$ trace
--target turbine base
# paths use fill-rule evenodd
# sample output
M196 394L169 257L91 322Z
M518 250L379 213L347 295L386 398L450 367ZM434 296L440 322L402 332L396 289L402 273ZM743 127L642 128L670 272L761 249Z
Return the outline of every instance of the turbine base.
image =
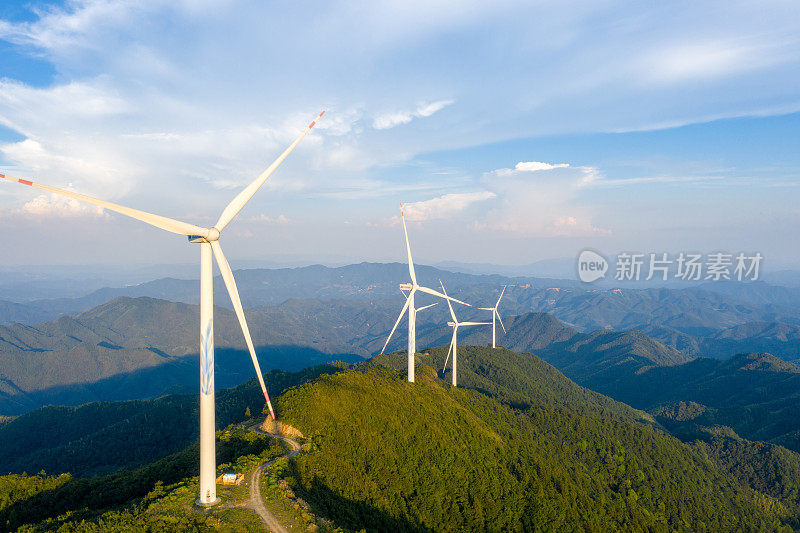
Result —
M218 504L222 501L221 500L218 496L214 501L206 503L201 501L199 498L195 500L195 504L196 506L204 508L208 508Z

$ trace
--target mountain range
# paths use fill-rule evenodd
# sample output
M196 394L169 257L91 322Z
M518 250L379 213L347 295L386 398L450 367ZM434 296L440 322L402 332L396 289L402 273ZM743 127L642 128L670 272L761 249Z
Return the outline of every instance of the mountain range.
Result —
M778 287L759 282L749 283L710 283L685 288L641 289L601 289L574 281L492 275L479 275L451 272L419 264L417 271L420 283L436 288L440 278L454 296L477 305L493 304L503 285L510 285L502 304L503 314L521 314L533 311L547 312L582 331L601 329L629 329L657 325L693 335L703 335L749 322L778 322L800 325L800 288ZM278 305L290 299L349 300L373 302L398 297L398 283L408 281L407 265L362 263L334 268L319 265L298 268L238 270L236 276L245 308L260 308ZM6 301L0 304L0 323L24 322L29 324L52 320L64 315L75 315L119 297L150 297L191 304L199 303L198 281L164 278L132 286L101 289L81 297L45 299L18 303ZM216 277L215 304L230 307L221 278Z
M119 298L74 317L63 316L55 321L33 326L18 324L0 327L0 414L18 414L46 404L76 405L90 401L155 397L170 391L195 390L198 386L198 353L196 328L199 321L199 307L149 298ZM338 338L335 324L320 334L303 317L274 310L270 312L248 311L251 331L263 369L277 368L295 370L333 360L360 361L358 356L347 352L349 346ZM218 307L215 311L216 378L221 387L236 385L252 377L254 370L247 354L238 322L233 312ZM325 350L317 349L320 337Z
M75 405L88 401L155 397L170 391L196 390L197 338L195 332L199 311L197 306L144 297L134 298L121 297L75 316L64 316L54 321L36 325L14 324L0 327L0 414L17 414L45 404ZM506 316L507 335L498 327L499 343L516 351L537 353L581 384L612 394L609 384L648 368L683 364L699 356L719 357L768 350L795 361L799 327L789 324L743 324L704 338L682 333L669 336L666 327L645 329L661 334L653 337L639 330L582 332L545 313L528 313L518 316ZM354 299L290 299L278 305L249 309L247 315L262 367L292 370L333 360L354 361L380 351L402 303L402 295L369 301ZM234 313L217 307L215 325L217 349L218 380L225 386L234 386L253 375ZM449 316L446 306L440 305L419 314L418 345L422 347L449 343L450 329L442 326ZM491 340L489 327L464 328L459 339L462 344L485 345ZM388 346L390 351L405 346L403 325ZM483 312L459 306L458 315L481 317Z
M577 385L535 355L481 347L463 348L459 388L449 387L447 373L438 372L448 350L440 346L417 358L417 383L405 382L403 354L386 354L358 364L312 369L300 374L272 373L266 377L272 390L283 391L275 401L279 418L304 434L304 451L271 472L283 489L286 509L301 509L318 528L377 531L530 530L545 529L719 531L736 529L774 531L799 525L796 507L797 453L770 446L763 460L745 463L760 446L729 434L685 444L667 433L648 414ZM0 440L19 435L36 450L27 457L31 465L71 466L87 475L107 471L103 477L80 478L44 474L0 476L0 523L7 529L45 529L55 524L66 530L154 530L207 531L217 528L236 530L244 516L228 513L229 505L203 512L190 505L198 486L190 464L197 459L196 445L160 459L156 454L162 426L148 420L169 421L169 411L179 413L169 434L192 434L197 414L188 410L192 397L174 396L151 401L96 404L75 409L42 408L0 426ZM221 423L244 420L259 396L253 380L230 391L220 391ZM230 438L240 434L239 454L258 454L262 448L243 446L246 436L231 427L219 433L221 459L237 465L249 464L231 455ZM127 453L132 432L140 448L154 454L151 462L119 472L133 464ZM51 428L68 433L53 443L30 434ZM0 454L0 468L21 469L23 464L9 466L18 454ZM164 456L180 445L180 438L162 449Z

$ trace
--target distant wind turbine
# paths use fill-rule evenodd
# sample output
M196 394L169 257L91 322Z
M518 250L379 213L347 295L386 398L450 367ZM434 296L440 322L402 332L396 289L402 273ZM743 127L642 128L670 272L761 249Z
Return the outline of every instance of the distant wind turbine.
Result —
M453 356L452 369L452 385L457 387L457 331L460 326L489 325L489 322L459 322L456 317L452 306L448 299L449 310L453 321L446 323L453 328L453 334L446 360L443 367L443 371L444 373L451 351ZM443 284L440 279L439 281L445 295L447 294Z
M219 244L220 234L322 116L324 110L281 155L255 180L245 188L227 205L215 225L209 229L97 199L77 193L0 174L2 178L89 203L128 216L169 232L188 236L189 242L201 244L200 315L200 380L201 384L200 405L200 488L197 503L201 505L210 505L218 501L216 493L215 417L213 314L213 284L212 257L215 257L241 327L260 386L273 419L275 415L265 385L232 272Z
M498 319L505 334L506 332L500 316L497 309L505 291L507 286L504 286L502 290L501 294L497 301L495 306L491 308L480 308L478 309L492 311L492 347L496 349L496 332L495 317Z
M447 296L432 289L418 285L416 278L403 210L401 205L401 217L404 231L407 253L409 272L411 283L400 284L400 291L410 291L406 299L406 301L380 353L383 354L387 346L402 318L407 309L409 326L408 333L408 382L414 382L414 355L416 351L415 325L417 308L415 308L414 300L416 291L427 293L447 300L451 300L466 305L471 305L461 301Z

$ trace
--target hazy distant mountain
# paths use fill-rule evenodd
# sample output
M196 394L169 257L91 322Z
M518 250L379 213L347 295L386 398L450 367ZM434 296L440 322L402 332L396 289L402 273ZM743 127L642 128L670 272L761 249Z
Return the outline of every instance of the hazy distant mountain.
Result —
M518 317L510 317L507 321L507 334L500 336L500 345L515 351L535 353L580 384L593 388L596 383L602 383L620 374L636 373L651 366L664 366L681 364L690 361L692 357L652 339L637 329L621 332L601 330L586 334L565 325L555 318L545 313L529 313ZM490 327L467 328L459 340L459 344L485 345L490 342Z
M605 329L623 330L658 325L693 335L706 335L718 330L749 322L779 322L800 325L800 292L761 284L734 284L717 289L693 287L677 289L601 289L571 281L455 273L421 265L416 268L420 282L435 288L441 278L453 295L476 305L492 305L503 285L510 285L501 305L502 315L522 314L533 311L549 313L582 331ZM408 280L407 266L399 263L388 264L363 263L335 268L316 266L298 268L242 270L235 272L245 308L260 308L278 305L291 298L333 300L372 301L399 297L397 284ZM198 281L165 278L129 287L102 289L84 297L43 300L25 303L29 308L14 308L6 313L0 305L0 323L19 321L31 324L44 319L52 320L64 314L75 315L120 296L135 297L145 296L186 303L198 303ZM230 305L223 283L217 278L215 284L215 303L223 307ZM459 317L468 317L474 310L459 308ZM742 285L741 298L736 291Z
M168 390L193 390L198 384L199 307L148 298L119 298L75 317L62 317L55 321L34 326L20 325L0 326L0 414L23 412L47 403L76 404L92 400L139 398L159 395ZM337 339L335 323L321 331L289 311L272 310L268 313L249 310L248 319L263 371L278 368L294 370L333 359L356 360L347 343ZM235 385L253 376L253 370L238 322L231 311L217 308L215 312L215 332L217 380L221 387Z
M50 311L41 307L0 300L0 323L5 323L7 324L19 322L19 323L32 324L48 320L54 317L54 314Z
M665 326L653 326L642 328L648 335L687 354L724 359L740 353L767 352L788 361L800 361L800 326L775 322L750 322L715 331L702 336L692 336Z
M498 274L513 277L532 277L548 279L571 280L576 280L576 258L559 258L539 261L524 265L499 265L488 263L466 263L455 261L443 261L433 266L449 271L473 274Z
M0 412L21 412L45 403L73 404L91 400L147 397L196 385L197 325L200 313L196 306L143 297L115 299L84 313L33 326L18 324L0 327ZM518 351L534 351L582 384L598 388L626 373L634 373L650 366L682 364L696 354L719 357L766 346L788 360L798 344L798 325L739 325L724 331L707 329L715 338L695 337L665 326L649 328L658 341L639 331L598 330L587 335L545 313L527 313L517 318L506 316L507 335L498 327L499 344ZM248 310L248 320L265 369L274 368L295 369L339 357L368 356L380 351L404 300L398 291L388 296L368 296L324 300L297 298ZM578 292L570 289L511 287L501 309L562 299L566 307L555 306L565 313L572 301L582 301L578 308L595 306L621 310L620 302L637 302L645 309L652 294L644 290L630 295L626 291ZM219 350L237 350L232 357L218 357L219 379L233 385L251 375L239 326L232 312L217 308L215 339ZM418 348L449 343L448 308L441 304L418 315ZM459 335L460 344L485 345L491 341L490 326L464 328ZM463 289L452 289L453 295L477 302L477 293L497 291L495 282L478 286L466 284ZM488 312L457 305L459 318L488 320ZM661 311L674 305L678 296L693 302L698 295L666 291ZM404 318L387 350L404 348L407 325ZM365 291L384 295L390 274L381 281ZM174 280L159 280L150 287L174 287ZM424 294L417 304L422 305L432 299ZM354 288L344 284L331 294ZM242 276L251 286L258 277Z

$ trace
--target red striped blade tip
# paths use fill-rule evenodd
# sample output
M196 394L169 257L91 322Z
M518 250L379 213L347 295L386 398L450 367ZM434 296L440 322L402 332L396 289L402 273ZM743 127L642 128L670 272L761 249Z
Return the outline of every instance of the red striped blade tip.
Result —
M312 121L308 127L309 129L313 128L313 127L320 118L324 115L325 111L322 111L314 121Z

